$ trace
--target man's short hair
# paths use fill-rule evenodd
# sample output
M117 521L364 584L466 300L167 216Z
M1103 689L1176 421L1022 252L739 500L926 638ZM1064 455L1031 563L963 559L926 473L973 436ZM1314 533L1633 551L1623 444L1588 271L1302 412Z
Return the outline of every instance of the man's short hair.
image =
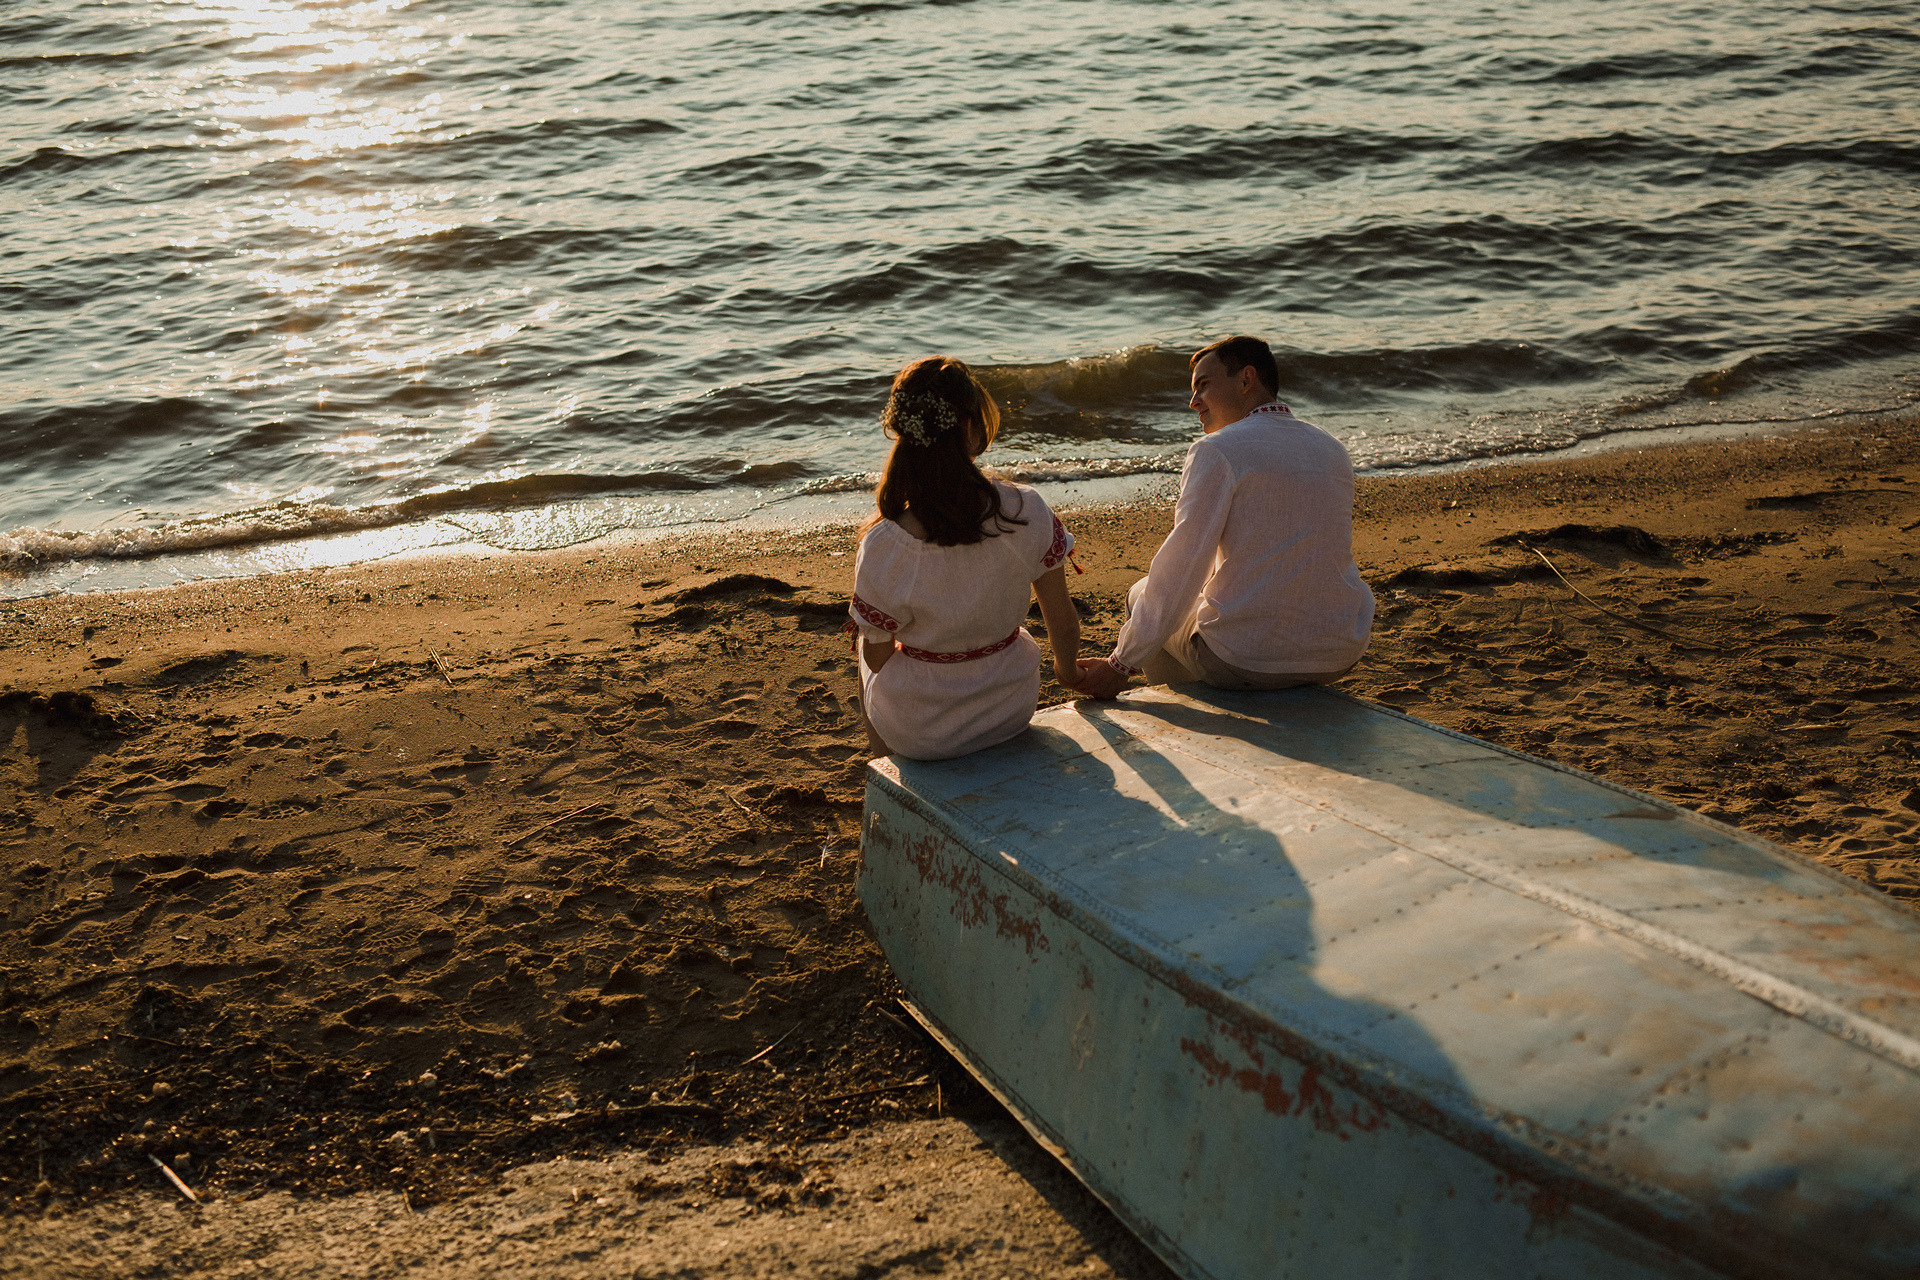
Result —
M1193 354L1189 362L1190 370L1209 354L1217 355L1224 369L1229 373L1237 373L1244 368L1252 367L1258 379L1270 395L1278 395L1278 372L1277 363L1267 342L1256 337L1245 335L1237 335L1208 344Z

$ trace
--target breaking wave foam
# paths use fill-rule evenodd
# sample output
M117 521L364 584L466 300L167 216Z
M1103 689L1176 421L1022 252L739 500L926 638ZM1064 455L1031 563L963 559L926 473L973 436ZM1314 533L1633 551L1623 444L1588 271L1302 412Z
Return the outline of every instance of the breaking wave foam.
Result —
M122 526L83 531L49 530L26 526L0 535L0 568L20 571L87 559L128 560L221 549L270 541L312 537L390 526L411 519L391 507L359 509L289 503L231 515L188 518L151 526Z

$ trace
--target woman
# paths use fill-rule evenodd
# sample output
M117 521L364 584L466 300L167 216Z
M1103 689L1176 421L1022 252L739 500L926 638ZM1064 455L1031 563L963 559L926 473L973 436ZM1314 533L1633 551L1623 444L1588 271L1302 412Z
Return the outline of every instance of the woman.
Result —
M877 512L863 529L858 548L851 616L858 631L862 705L874 754L930 760L964 755L1009 739L1027 726L1039 699L1039 647L1021 626L1031 598L1037 597L1050 641L1056 682L1070 688L1077 682L1078 620L1065 584L1065 566L1074 541L1034 489L988 478L974 460L994 442L1000 414L988 391L960 360L931 356L909 365L893 381L882 428L895 442L877 492Z

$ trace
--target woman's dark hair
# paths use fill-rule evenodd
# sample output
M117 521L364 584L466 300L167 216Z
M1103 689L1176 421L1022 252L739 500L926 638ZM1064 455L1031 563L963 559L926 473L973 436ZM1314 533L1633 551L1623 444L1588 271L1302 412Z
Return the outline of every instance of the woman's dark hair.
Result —
M883 429L895 441L876 493L878 519L894 519L911 510L924 527L931 543L947 546L973 544L1027 521L1002 510L1000 492L976 464L972 427L977 426L980 453L993 443L1000 425L1000 412L988 390L962 361L937 355L910 363L894 378L883 420Z

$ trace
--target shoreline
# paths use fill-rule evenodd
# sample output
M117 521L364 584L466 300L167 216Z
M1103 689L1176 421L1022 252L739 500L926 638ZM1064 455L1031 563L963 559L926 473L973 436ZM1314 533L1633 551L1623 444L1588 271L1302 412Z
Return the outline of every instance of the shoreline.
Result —
M44 568L0 571L0 603L63 594L93 594L363 565L395 560L449 556L483 557L643 545L663 538L756 536L858 523L871 503L869 491L762 495L752 491L719 490L679 500L709 512L660 523L634 523L637 513L659 508L667 496L570 500L523 508L479 508L344 529L134 557L94 556L52 562ZM1479 470L1551 464L1616 452L1832 432L1877 433L1914 417L1909 408L1624 429L1590 436L1553 451L1504 453L1440 463L1364 468L1355 473L1363 481L1415 480ZM1033 482L1059 511L1170 502L1177 487L1177 469ZM1045 469L1052 464L1014 459L1009 464L1015 471Z
M16 599L0 612L0 775L8 794L0 892L0 1184L18 1257L59 1258L127 1197L172 1196L147 1157L163 1158L237 1215L254 1197L383 1196L457 1207L532 1161L761 1143L789 1152L883 1137L897 1122L991 1116L992 1104L889 1004L899 993L863 926L854 888L863 744L841 624L852 570L851 538L841 526L478 557L417 557L141 591ZM1341 689L1664 797L1772 839L1913 904L1920 885L1920 423L1908 418L1872 434L1802 433L1360 481L1355 553L1379 601L1373 648ZM1171 514L1165 505L1105 505L1072 514L1084 576L1071 577L1088 652L1103 652ZM932 1249L949 1260L969 1233L998 1232L989 1206ZM933 1195L938 1185L898 1162L900 1185ZM560 1252L579 1236L558 1228L542 1237ZM659 1205L676 1222L709 1210Z

